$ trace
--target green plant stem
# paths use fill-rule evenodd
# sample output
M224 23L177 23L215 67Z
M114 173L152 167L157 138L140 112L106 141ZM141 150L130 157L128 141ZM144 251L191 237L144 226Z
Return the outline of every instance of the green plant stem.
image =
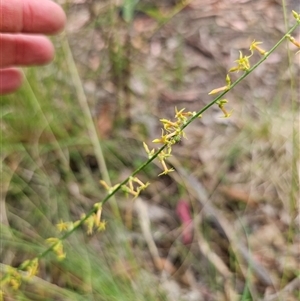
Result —
M231 85L227 90L223 92L216 98L202 109L196 113L193 117L190 118L184 126L182 126L182 130L188 126L191 122L197 118L204 112L213 105L238 84L251 73L262 63L271 55L286 38L288 34L291 34L300 24L297 22L269 51L265 54L261 60L260 60L248 70L239 78L233 83Z
M261 60L260 60L248 70L229 87L229 89L223 92L212 101L204 107L199 111L184 124L181 128L181 130L185 129L188 125L201 115L204 112L213 105L238 84L252 72L270 56L286 38L288 34L290 34L300 25L300 21L297 22L277 43L265 54ZM114 189L108 194L106 196L99 204L103 205L120 190L123 185L127 184L130 178L135 176L137 174L153 161L167 146L167 143L157 150L153 156L146 161L139 167L128 177L123 181ZM62 241L69 237L74 231L84 224L85 221L93 214L98 210L95 206L87 213L85 217L80 220L74 227L63 235L59 240ZM36 257L39 259L45 257L57 244L57 242Z

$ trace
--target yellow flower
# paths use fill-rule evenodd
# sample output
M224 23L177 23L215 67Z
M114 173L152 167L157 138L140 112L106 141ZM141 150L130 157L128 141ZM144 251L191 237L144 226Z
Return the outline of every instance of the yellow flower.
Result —
M225 118L229 118L232 114L233 110L232 110L229 112L228 112L223 108L221 109L224 114L222 117Z
M187 121L188 117L191 117L195 115L197 113L195 112L184 112L185 108L184 108L179 111L178 112L177 107L175 107L175 117L177 120L177 124L180 126L184 125Z
M98 209L97 210L96 214L94 214L95 224L97 226L99 225L101 221L102 209L102 203L96 203L95 205L94 203L94 208Z
M38 272L38 267L39 263L38 262L38 258L36 258L32 260L30 265L27 268L28 276L31 277L35 276Z
M166 156L171 156L166 154L165 155L163 159L162 157L160 158L159 159L163 167L164 171L157 176L165 175L169 173L174 171L174 169L172 168L168 168L164 160L164 158L168 157Z
M59 238L53 237L49 237L51 238L46 239L46 243L51 247L53 251L56 255L58 260L61 260L65 258L66 256L66 255L63 251L63 246L62 242Z
M97 228L98 231L100 232L105 230L106 228L106 224L108 223L104 220L100 222Z
M159 138L155 139L152 141L153 143L168 144L172 141L170 141L170 137L169 135L165 135L161 134L163 135Z
M226 75L226 80L225 78L227 85L219 88L214 89L210 92L207 94L210 95L217 94L218 93L229 90L231 85L231 80L229 74Z
M93 233L94 225L95 225L96 215L94 212L92 215L87 218L84 222L85 226L86 224L87 230L87 234L90 235Z
M143 144L145 150L148 155L148 157L150 160L153 156L155 152L155 150L153 149L150 151L146 143L144 141Z
M8 281L9 285L15 290L18 290L22 283L22 278L19 272L15 269L11 267L10 267L7 272L7 277L5 277Z
M57 255L57 259L60 261L64 260L66 257L66 253L62 252L58 254Z
M295 38L290 35L287 35L287 37L290 41L291 42L296 46L299 48L300 48L300 43L299 42L295 40Z
M250 46L250 48L249 48L252 54L253 54L254 50L258 51L261 55L266 55L267 53L268 52L258 46L259 45L263 43L258 41L253 40L253 41Z
M172 168L168 168L170 169L165 169L163 172L158 175L159 176L166 175L171 172L176 171Z
M231 79L228 73L226 76L226 81L228 89L230 88L231 84Z
M68 222L63 222L61 219L60 222L56 224L56 226L59 231L60 232L67 231L70 227L72 223Z
M229 72L236 72L237 70L237 72L241 70L239 66L236 66L231 68L230 67Z
M26 270L28 274L26 275L30 278L36 275L38 271L38 258L35 258L31 260L27 260L23 262L19 268L19 269L24 270Z
M126 193L126 195L127 197L129 193L130 194L134 196L135 198L138 197L139 193L132 188L125 185L122 185L121 190L122 188L122 191Z
M145 183L144 183L139 179L136 177L135 178L134 176L133 181L139 184L140 185L137 189L137 192L139 192L147 188L150 184L149 182Z
M184 108L179 111L178 110L176 106L175 109L175 118L180 119L186 118L185 117L184 112L185 108Z
M223 118L227 118L231 116L233 111L232 109L230 112L226 112L228 111L224 108L224 105L228 103L227 99L222 99L216 102L216 103L221 110L224 114Z
M21 276L12 276L10 280L10 285L14 290L18 290L19 286L20 288L21 282Z
M108 192L108 194L110 194L120 185L118 184L117 184L111 187L105 182L105 181L101 180L99 182Z
M228 90L228 86L224 86L219 88L214 89L207 94L210 95L216 94L220 92L227 91Z
M149 182L145 183L144 183L136 177L130 177L128 183L128 185L122 185L121 189L128 195L129 194L133 195L134 197L134 199L138 197L141 191L147 188L150 184ZM134 183L137 183L139 186L135 188L134 185Z
M300 14L293 10L292 11L293 16L299 23L300 21Z
M171 131L177 128L178 126L178 124L169 120L165 119L160 119L160 120L163 124L163 126L166 131L170 131L171 129Z
M250 69L250 64L249 60L250 56L243 56L242 52L240 50L240 56L238 60L234 61L239 65L235 67L234 67L229 70L229 72L242 71L246 71Z

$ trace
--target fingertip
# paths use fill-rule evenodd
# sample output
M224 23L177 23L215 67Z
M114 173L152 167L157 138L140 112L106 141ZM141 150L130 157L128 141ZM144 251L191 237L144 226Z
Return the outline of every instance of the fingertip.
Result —
M40 63L41 65L50 63L54 58L55 54L55 49L52 43L47 37L41 36L38 38L40 39L39 44L40 48L36 47L36 53L37 51L35 58L36 62L35 63L39 65ZM39 62L38 60L39 57Z
M54 34L63 30L66 23L66 16L64 10L56 3L50 0L14 0L4 1L0 0L0 32L9 33L14 33L18 32L31 33Z
M21 87L23 80L23 74L20 69L14 68L7 68L9 69L4 69L0 70L0 95L2 95L9 94L14 92Z
M23 2L23 26L21 31L26 32L33 33L56 34L63 30L65 26L66 22L66 15L63 9L59 5L54 2L50 0L42 0L44 1L36 0L27 0Z
M1 48L0 59L0 68L15 66L43 65L51 62L54 57L55 50L53 45L51 41L46 37L41 35L33 35L11 34L0 35Z
M53 8L54 14L52 25L52 31L49 33L52 34L56 34L60 32L65 28L67 19L64 11L60 6L55 3L51 1L51 4L56 6Z
M62 29L64 29L66 25L67 19L66 15L63 9L61 7L60 10L58 21L58 25L57 28L58 26L57 32L60 32L64 30Z

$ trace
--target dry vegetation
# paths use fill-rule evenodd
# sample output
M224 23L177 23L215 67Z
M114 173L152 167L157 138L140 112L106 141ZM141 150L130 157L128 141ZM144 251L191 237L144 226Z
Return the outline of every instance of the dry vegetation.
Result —
M299 108L300 55L296 56L294 45L286 43L227 96L233 115L225 120L217 106L206 112L201 120L193 123L186 130L187 138L173 148L174 155L169 161L176 171L160 178L160 165L152 165L139 175L142 180L151 182L149 188L134 202L120 194L105 206L103 214L108 223L107 231L87 236L83 229L70 236L65 245L67 257L62 263L49 255L43 263L37 276L17 292L7 291L7 300L117 300L214 301L230 300L295 301L300 299ZM113 184L120 182L146 159L141 141L149 143L160 134L159 118L173 118L175 107L196 111L213 99L206 94L212 89L223 85L227 71L238 57L238 51L247 52L252 40L262 41L265 49L272 47L292 24L291 10L300 11L299 1L195 0L183 5L174 1L139 1L132 22L125 22L122 1L61 0L68 14L67 32L55 41L58 53L54 63L44 68L27 70L28 83L18 94L1 99L3 140L1 155L3 172L1 210L2 229L1 272L9 265L15 266L45 249L44 239L58 234L54 224L61 220L76 220L106 194L98 180L109 176ZM86 100L90 108L106 163L104 167L84 110ZM299 39L299 28L294 36Z

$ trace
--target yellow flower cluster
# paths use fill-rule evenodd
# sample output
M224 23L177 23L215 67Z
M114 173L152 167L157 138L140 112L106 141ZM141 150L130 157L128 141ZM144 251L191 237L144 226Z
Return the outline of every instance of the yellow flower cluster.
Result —
M182 137L186 137L182 129L182 127L187 121L189 117L194 116L192 115L197 113L195 112L184 112L185 109L181 109L179 112L175 106L175 116L176 120L172 121L167 119L160 119L160 120L163 125L162 134L160 138L156 139L155 139L151 142L158 143L165 145L165 144L169 147L176 143L180 141Z
M90 215L87 219L85 215L82 216L82 219L85 219L84 223L87 228L87 234L90 235L93 233L94 229L100 232L105 230L107 222L105 220L101 220L102 210L102 205L101 203L97 203L93 205L96 210L96 212L91 215Z
M137 198L140 194L140 192L147 188L150 184L149 182L145 183L144 183L139 179L136 177L130 177L128 181L127 185L122 185L121 189L127 195L131 194L134 198L133 199ZM135 186L134 184L135 182Z
M168 168L165 161L167 158L171 156L172 146L173 145L181 140L185 135L183 128L187 122L189 118L195 116L197 112L184 112L185 108L178 111L175 106L175 119L177 119L173 121L166 119L160 119L163 126L161 137L153 140L152 142L161 144L167 147L158 154L158 158L162 165L164 170L159 176L167 174L175 170L172 168ZM146 143L143 141L144 149L148 155L149 159L152 158L155 153L155 149L150 150ZM198 117L201 118L201 115Z
M59 232L62 232L67 231L73 229L74 225L74 223L72 222L63 222L61 219L60 222L56 224L56 226Z
M56 226L59 231L60 232L69 231L76 227L81 223L83 222L87 229L87 234L90 235L92 234L94 229L98 231L104 231L106 227L106 223L107 223L105 220L101 221L102 209L102 203L96 203L95 205L94 203L95 212L88 217L84 214L81 217L81 219L74 222L64 222L61 220ZM110 190L113 190L113 186L112 188L107 185L104 181L100 181L103 186Z
M241 71L248 72L251 67L250 62L249 60L254 53L254 50L258 52L262 55L266 55L269 53L263 49L259 46L257 46L263 43L255 40L251 43L249 49L251 53L249 56L243 55L244 54L240 51L239 50L240 55L238 60L234 61L238 64L235 66L230 68L228 72L237 72ZM212 95L216 94L230 90L231 86L231 79L228 73L226 76L226 85L218 88L214 89L208 93L208 95ZM224 106L229 102L225 99L221 99L216 102L216 103L225 116L222 117L226 118L230 117L232 113L232 111L228 112L227 111Z
M59 238L53 237L49 237L51 238L46 239L46 243L51 247L53 251L56 255L58 260L63 260L66 256L66 255L63 250L63 246L62 242Z
M32 278L33 276L37 275L38 271L38 258L34 258L34 259L25 261L20 265L18 269L12 267L8 267L4 277L0 280L0 285L1 289L5 284L6 285L10 286L13 290L18 290L22 283L22 280L27 278L28 279ZM0 289L0 301L4 300L4 292ZM21 271L24 271L28 274L22 275Z
M229 72L235 72L244 71L248 71L250 68L250 64L249 59L251 56L242 55L244 54L240 51L239 50L240 55L238 60L234 61L237 63L237 66L235 66L229 69Z
M33 276L37 275L38 271L39 264L38 259L39 258L35 258L31 260L27 260L22 263L19 268L21 270L25 270L27 272L27 276L28 278L32 278Z
M137 177L131 177L128 179L128 183L121 186L121 190L128 196L128 195L132 195L134 197L133 199L137 198L143 190L147 188L150 184L149 182L145 183L144 183ZM105 181L101 180L100 179L100 183L108 192L109 193L115 190L120 184L117 184L112 187L109 186Z
M165 161L171 156L172 146L186 136L183 130L193 119L197 117L202 118L199 114L205 110L198 112L184 112L185 108L179 111L175 107L175 120L162 119L160 120L163 126L161 137L153 140L152 143L158 143L164 145L158 150L154 149L150 150L146 143L142 143L150 160L156 155L163 167L163 172L159 175L165 175L175 170L168 167ZM37 275L39 266L39 256L33 259L24 261L18 268L8 267L6 273L0 280L0 287L3 288L6 284L16 291L20 288L23 279L27 279ZM102 202L94 204L94 210L88 216L84 215L80 219L75 222L64 222L61 220L56 226L60 232L67 231L71 232L80 225L83 224L87 227L87 233L92 234L94 230L101 231L105 230L106 226L106 220L101 220L102 212ZM140 193L150 185L150 182L144 183L135 176L130 176L125 185L117 184L111 187L104 181L100 180L100 184L107 190L108 194L114 194L119 188L128 195L132 195L134 199L138 197ZM252 71L249 59L252 57L255 51L264 56L267 57L269 53L260 47L261 42L254 40L249 47L250 55L244 55L240 50L239 57L236 61L236 66L230 68L228 72L236 72L243 71L247 73ZM226 85L212 90L209 95L221 93L218 98L211 103L215 103L223 113L225 118L231 116L232 111L228 112L224 105L228 103L227 99L220 99L225 93L235 86L236 83L232 84L228 73L226 76ZM63 249L63 239L68 236L65 236L60 239L53 237L47 238L46 243L50 246L44 254L51 250L56 254L58 260L64 259L66 255ZM286 33L285 37L298 48L300 49L300 42L296 40L292 35ZM293 15L299 26L300 22L300 14L294 11ZM0 289L0 301L4 301L4 291ZM183 4L187 1L180 1Z
M8 267L7 272L6 270L5 276L1 279L0 284L1 289L6 284L8 284L12 289L17 290L21 285L22 281L22 277L20 272L16 269L12 267ZM3 291L1 291L2 296L4 295Z

